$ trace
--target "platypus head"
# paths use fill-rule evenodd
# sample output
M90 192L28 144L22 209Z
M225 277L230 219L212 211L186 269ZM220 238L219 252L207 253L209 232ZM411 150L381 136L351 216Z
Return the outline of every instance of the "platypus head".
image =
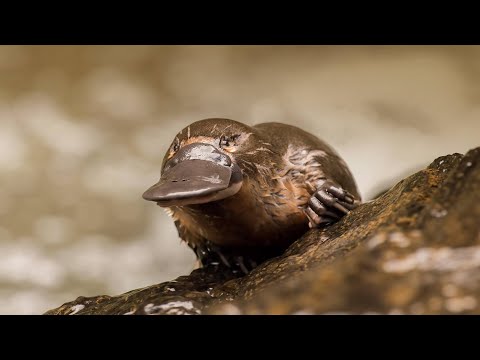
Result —
M235 154L247 151L253 145L250 138L255 131L251 127L229 119L204 119L196 122L185 128L177 134L164 158L159 182L149 188L143 195L144 200L153 201L163 207L201 204L219 200L229 197L237 193L242 186L243 180L242 171L235 159Z

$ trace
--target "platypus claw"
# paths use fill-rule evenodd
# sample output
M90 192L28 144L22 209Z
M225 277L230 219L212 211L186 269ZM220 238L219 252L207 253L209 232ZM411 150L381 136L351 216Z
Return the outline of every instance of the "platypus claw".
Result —
M331 181L326 181L315 190L308 203L308 206L305 212L310 221L310 227L315 227L324 224L332 223L337 221L351 210L358 206L354 196L337 184Z
M241 272L242 273L247 274L257 266L257 262L255 260L245 256L232 255L220 247L210 242L206 241L204 244L195 246L196 255L202 266L215 265L222 265L230 268L233 273Z

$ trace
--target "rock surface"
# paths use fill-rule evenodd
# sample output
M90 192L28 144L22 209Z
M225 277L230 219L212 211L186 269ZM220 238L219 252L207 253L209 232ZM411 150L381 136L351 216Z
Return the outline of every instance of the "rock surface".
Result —
M311 230L293 244L282 256L269 260L243 278L230 274L226 269L214 266L193 271L190 275L180 277L172 281L136 290L117 296L80 297L45 314L317 314L441 314L480 313L480 148L476 148L465 155L455 154L438 158L427 168L401 181L382 196L357 208L339 222L323 230Z

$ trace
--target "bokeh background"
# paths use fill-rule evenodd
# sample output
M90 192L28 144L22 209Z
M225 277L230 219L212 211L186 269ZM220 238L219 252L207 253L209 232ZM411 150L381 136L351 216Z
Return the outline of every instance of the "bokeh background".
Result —
M251 124L270 121L280 121L300 126L316 134L334 146L350 165L365 199L442 155L457 152L463 153L480 144L480 47L389 46L0 46L0 314L38 314L82 295L117 294L186 274L194 268L194 257L186 245L180 243L174 225L160 208L140 198L144 190L158 180L162 156L178 130L196 120L209 117L227 117Z

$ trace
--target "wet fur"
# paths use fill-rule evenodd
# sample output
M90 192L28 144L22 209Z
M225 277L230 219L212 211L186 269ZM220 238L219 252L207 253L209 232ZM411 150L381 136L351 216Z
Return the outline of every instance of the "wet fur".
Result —
M201 136L203 142L208 138L214 143L221 135L240 132L242 144L240 150L230 155L242 170L244 181L242 188L237 194L222 200L206 204L172 207L167 210L175 221L180 237L194 249L209 241L233 252L244 253L258 252L260 248L283 249L308 230L308 220L304 211L311 195L308 184L315 187L326 179L332 179L359 199L359 194L351 173L345 163L332 148L316 137L296 127L278 123L265 123L250 127L234 121L210 119L195 123L178 135L182 146L192 142Z

